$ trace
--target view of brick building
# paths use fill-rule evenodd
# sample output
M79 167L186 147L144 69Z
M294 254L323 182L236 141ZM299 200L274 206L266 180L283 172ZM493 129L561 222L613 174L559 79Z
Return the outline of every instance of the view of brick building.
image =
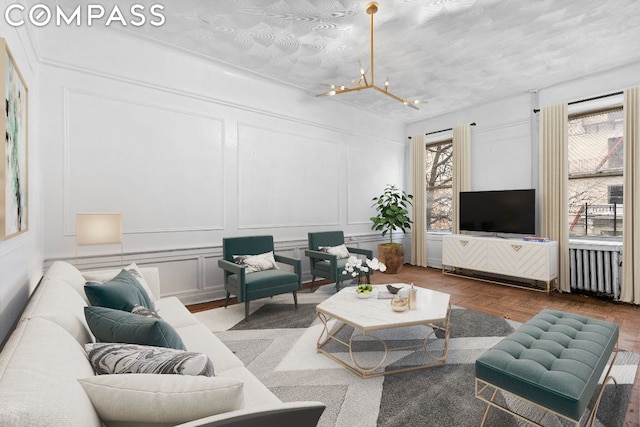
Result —
M622 222L623 168L624 164L623 149L623 112L621 108L611 110L570 117L568 132L568 171L569 177L568 192L570 237L585 236L603 238L614 237L618 239L622 236Z

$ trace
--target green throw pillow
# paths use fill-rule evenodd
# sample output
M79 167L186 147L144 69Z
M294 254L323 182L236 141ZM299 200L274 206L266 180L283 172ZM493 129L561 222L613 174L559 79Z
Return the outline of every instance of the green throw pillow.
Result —
M91 305L115 309L130 312L134 306L140 305L152 310L154 309L154 304L142 286L131 273L123 269L118 275L109 281L101 284L93 284L90 282L85 285L84 290Z
M98 341L105 342L124 343L146 345L186 350L181 338L172 326L164 320L151 317L147 317L119 310L94 306L88 306L84 308L86 319L90 329Z

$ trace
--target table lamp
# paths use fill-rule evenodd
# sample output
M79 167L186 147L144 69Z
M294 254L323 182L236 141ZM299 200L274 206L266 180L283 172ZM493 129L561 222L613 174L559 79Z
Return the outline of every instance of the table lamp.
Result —
M122 213L76 213L76 265L78 256L78 247L82 246L97 245L120 244L121 254L121 266L123 259L122 230Z

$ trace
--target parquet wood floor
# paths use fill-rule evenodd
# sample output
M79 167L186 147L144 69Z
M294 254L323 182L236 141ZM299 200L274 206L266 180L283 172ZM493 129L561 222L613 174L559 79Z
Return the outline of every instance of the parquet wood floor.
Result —
M521 322L525 322L545 308L577 313L615 323L620 326L619 348L628 350L640 353L640 335L637 331L640 320L640 306L617 303L594 297L579 295L553 292L549 295L543 292L538 292L447 275L442 275L440 270L405 265L397 275L376 273L371 278L371 283L414 283L414 285L450 293L452 304ZM640 371L636 377L628 407L624 427L640 427ZM188 308L194 312L221 306L223 302L215 302L193 305ZM303 287L310 287L307 283Z

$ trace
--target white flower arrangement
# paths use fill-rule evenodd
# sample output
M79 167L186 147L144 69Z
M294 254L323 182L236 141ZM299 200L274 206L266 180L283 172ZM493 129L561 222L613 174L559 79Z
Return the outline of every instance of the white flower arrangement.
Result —
M369 273L370 271L377 270L384 272L386 268L385 264L381 262L375 257L371 260L367 258L364 260L353 255L348 258L343 271L342 274L350 274L353 278L358 277L363 274Z

